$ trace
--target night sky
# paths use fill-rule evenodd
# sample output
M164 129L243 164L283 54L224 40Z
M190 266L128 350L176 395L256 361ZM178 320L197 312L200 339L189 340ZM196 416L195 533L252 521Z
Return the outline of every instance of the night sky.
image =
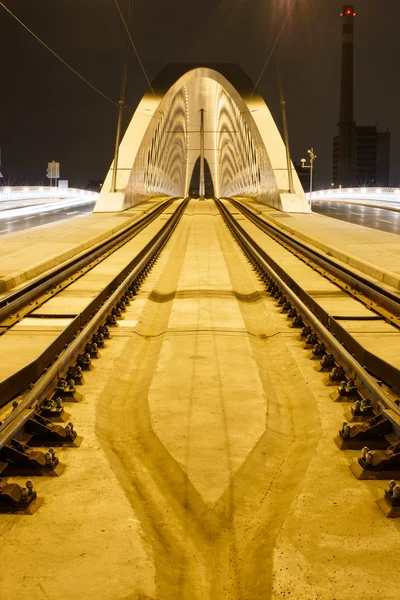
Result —
M48 161L55 160L61 162L61 177L82 185L104 178L112 159L116 122L116 107L90 89L47 51L0 7L1 92L0 97L0 144L2 151L2 171L8 183L34 183L43 179ZM273 44L269 0L134 0L133 37L150 80L169 62L236 62L256 81ZM292 158L299 161L313 145L317 154L317 183L330 185L332 158L331 146L339 111L341 32L340 12L344 2L338 0L298 0L281 39L280 48L288 112ZM86 78L114 100L118 100L125 33L113 0L4 0L5 4L41 38ZM389 128L392 135L391 179L393 184L400 185L400 80L398 76L400 0L358 0L354 4L357 15L355 22L355 96L354 117L358 125L378 124L381 129ZM272 58L258 87L281 130L275 62ZM134 107L148 88L136 58L131 54L126 102ZM278 10L278 22L282 23L291 0L274 0ZM121 8L126 11L129 0L120 0Z

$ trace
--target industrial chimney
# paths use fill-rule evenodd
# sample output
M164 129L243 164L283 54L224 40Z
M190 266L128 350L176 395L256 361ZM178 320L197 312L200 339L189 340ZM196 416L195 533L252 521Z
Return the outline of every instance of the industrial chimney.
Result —
M340 112L338 126L339 130L333 141L333 174L332 181L335 186L347 187L362 186L389 186L390 180L390 132L378 131L377 126L357 126L353 119L353 36L354 18L356 14L352 5L345 5L340 15L343 21L342 30L342 52L340 102Z
M340 110L338 148L338 170L337 177L338 183L345 187L352 185L355 177L356 161L356 140L355 125L353 121L353 20L356 15L354 11L354 7L350 5L345 5L341 14L343 20L342 35L341 89L340 96Z

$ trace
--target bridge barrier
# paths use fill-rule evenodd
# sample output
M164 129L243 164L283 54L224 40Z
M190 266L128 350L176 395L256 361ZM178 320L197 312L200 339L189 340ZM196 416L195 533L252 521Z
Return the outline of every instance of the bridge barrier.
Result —
M85 196L90 196L94 199L97 199L99 193L91 191L73 188L62 188L46 186L4 186L0 188L0 202L23 200L45 199L47 200L65 198L71 198Z
M372 200L380 202L387 202L400 203L400 188L396 188L392 187L388 188L380 187L357 187L353 188L332 188L324 190L312 191L312 200L339 200L344 199L349 200L350 198L356 200ZM310 194L309 191L306 195L308 201L310 198Z

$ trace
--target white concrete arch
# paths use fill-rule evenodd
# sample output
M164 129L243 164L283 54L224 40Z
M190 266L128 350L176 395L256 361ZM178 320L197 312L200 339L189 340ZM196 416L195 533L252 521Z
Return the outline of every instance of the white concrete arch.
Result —
M292 165L295 194L289 194L285 147L277 127L268 108L262 98L256 93L249 97L242 96L222 74L208 67L200 67L188 71L182 76L163 94L145 95L134 114L120 145L117 179L117 192L110 193L113 163L110 168L95 208L96 212L121 211L147 200L162 195L186 197L194 166L200 154L200 109L205 109L205 156L209 165L216 195L232 197L242 195L256 199L280 210L292 212L308 212L307 202L297 174Z

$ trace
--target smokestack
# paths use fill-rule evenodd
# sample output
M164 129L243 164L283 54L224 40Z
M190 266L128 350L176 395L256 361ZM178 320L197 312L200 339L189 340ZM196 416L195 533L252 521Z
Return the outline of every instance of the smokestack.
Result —
M340 111L340 123L352 124L353 120L353 19L355 15L353 6L345 5L341 16L343 20L342 35L342 59Z
M355 141L354 137L353 110L353 20L356 15L353 5L345 5L341 14L343 20L342 35L342 51L340 109L339 128L339 154L338 158L339 166L339 183L345 186L351 186L354 175L354 147Z

